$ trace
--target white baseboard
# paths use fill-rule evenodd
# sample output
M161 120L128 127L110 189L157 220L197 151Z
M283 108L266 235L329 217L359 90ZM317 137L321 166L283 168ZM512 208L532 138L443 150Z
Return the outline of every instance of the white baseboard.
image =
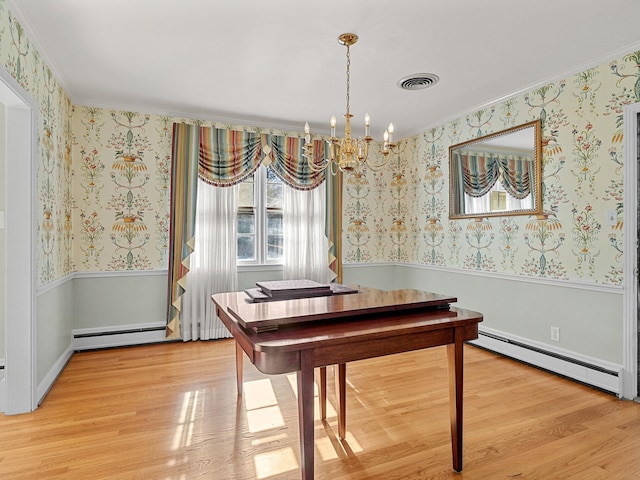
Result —
M578 381L596 388L614 393L620 397L621 391L621 376L622 366L561 349L556 349L544 344L537 344L529 339L523 339L488 328L480 328L479 339L469 342L478 346L543 369Z
M72 331L72 341L70 345L51 368L43 380L38 384L37 391L38 404L40 404L66 366L75 351L103 348L126 346L166 341L165 328L167 324L163 323L140 324L114 327L86 329L77 329ZM0 370L1 379L0 384L0 412L4 411L2 403L5 399L4 370Z
M38 384L37 393L38 405L40 405L46 395L53 386L56 380L62 372L74 353L70 347L68 347L54 364L42 381Z
M4 369L0 369L0 413L3 413L5 411L6 395L6 391L5 374Z
M74 329L72 332L72 346L74 351L79 351L93 349L117 347L163 342L167 341L165 331L166 323L162 322L150 323L118 326L103 328Z

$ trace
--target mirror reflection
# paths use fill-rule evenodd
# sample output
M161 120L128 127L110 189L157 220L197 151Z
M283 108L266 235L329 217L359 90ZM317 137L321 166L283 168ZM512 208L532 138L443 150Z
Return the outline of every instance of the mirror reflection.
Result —
M542 213L541 196L541 132L540 119L519 126L452 146L449 150L450 164L450 219L516 215L530 215Z

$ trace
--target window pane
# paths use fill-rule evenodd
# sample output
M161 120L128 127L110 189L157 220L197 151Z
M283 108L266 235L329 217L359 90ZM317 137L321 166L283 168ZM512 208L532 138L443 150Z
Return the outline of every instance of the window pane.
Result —
M282 258L283 252L283 216L282 212L267 212L267 260L276 260Z
M237 220L237 234L255 234L255 215L252 213L238 213Z
M274 234L283 235L283 216L282 212L268 212L267 217L267 234Z
M240 260L253 260L256 258L255 235L255 215L251 212L238 213L237 222L237 258Z
M239 184L239 200L238 207L254 207L254 188L253 177L250 177L250 179L244 181Z
M268 235L267 238L268 245L267 246L267 258L270 260L274 260L281 259L283 254L283 235Z
M283 187L282 183L267 183L267 208L282 208L283 204Z
M240 260L255 260L255 236L238 235L237 240L237 258Z
M267 182L266 189L267 203L266 208L282 208L283 202L283 184L281 180L276 176L271 168L267 168Z

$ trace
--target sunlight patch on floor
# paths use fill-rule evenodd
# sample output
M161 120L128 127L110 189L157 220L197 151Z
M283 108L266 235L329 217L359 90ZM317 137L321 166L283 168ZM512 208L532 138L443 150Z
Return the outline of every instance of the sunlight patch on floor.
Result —
M269 435L269 430L280 430L288 428L281 410L272 379L266 378L243 383L243 399L248 427L248 431L253 434L267 434L251 441L252 445L266 450L253 455L256 479L264 479L300 469L297 457L297 449L290 447L281 447L282 442L286 442L289 435L284 433L273 432ZM362 452L363 448L351 432L347 432L345 441L342 447L335 437L327 436L318 431L315 440L315 449L318 460L325 462L339 459L342 454L339 449L353 453ZM318 385L314 383L314 417L316 421L320 421L319 389ZM293 395L297 398L297 374L286 374L287 381ZM327 401L327 419L333 421L337 418L337 412L332 402ZM292 429L298 430L297 421L295 425L289 425Z
M326 461L335 460L339 458L338 454L330 438L327 437L315 438L315 445L318 453L322 461Z
M253 410L269 406L277 405L278 403L272 383L269 378L264 379L244 382L243 387L243 399L247 410Z
M299 465L295 453L291 447L279 449L264 453L259 453L254 455L254 463L257 479L262 479L299 469Z
M193 433L200 395L201 391L193 391L185 392L183 399L171 448L175 451L181 448L191 446Z
M285 422L272 384L271 379L262 379L244 383L244 390L243 397L245 404L249 432L254 433L261 432L285 426Z
M273 429L284 427L285 423L282 413L279 406L268 407L260 408L255 410L247 411L247 417L249 432L252 433L262 432Z

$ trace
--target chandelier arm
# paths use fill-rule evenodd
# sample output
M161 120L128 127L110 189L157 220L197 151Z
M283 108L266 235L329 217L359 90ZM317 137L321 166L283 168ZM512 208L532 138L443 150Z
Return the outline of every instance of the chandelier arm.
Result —
M341 169L340 168L335 162L331 162L328 167L331 174L331 175L336 176Z
M382 163L376 164L373 163L367 158L364 163L366 164L367 168L371 169L373 171L380 171L385 167L389 160L389 156L385 156L385 160Z
M308 166L313 173L318 173L325 169L328 165L328 161L323 159L323 161L320 165L315 162L315 157L313 145L311 142L311 139L309 139L309 143L306 143L303 148L303 155L306 157Z
M380 171L388 163L392 156L397 157L406 149L406 143L400 151L397 150L395 144L392 145L390 145L388 150L382 152L384 159L381 163L374 163L367 157L365 160L366 165L373 171Z
M316 173L320 172L326 169L327 167L330 163L328 160L324 159L320 165L313 160L309 158L311 157L307 157L307 162L310 169L311 170Z

